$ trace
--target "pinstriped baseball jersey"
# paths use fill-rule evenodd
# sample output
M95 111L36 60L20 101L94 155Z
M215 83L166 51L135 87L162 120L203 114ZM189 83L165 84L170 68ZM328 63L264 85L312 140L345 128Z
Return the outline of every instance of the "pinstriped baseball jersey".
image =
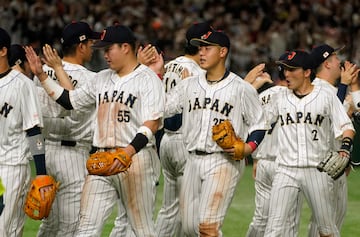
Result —
M319 78L315 78L312 83L312 84L316 85L320 85L325 87L329 89L334 95L337 95L337 88L332 85L328 82ZM333 139L332 143L333 143L334 150L336 151L340 148L341 144L341 140ZM350 105L349 105L348 101L344 100L343 105L343 106L346 112L347 111ZM342 133L342 131L340 130L335 133ZM338 129L336 126L334 129Z
M348 129L354 130L352 123L345 111L341 103L338 99L328 88L319 85L315 85L313 91L309 94L301 99L296 96L288 89L280 92L274 96L272 111L279 119L278 123L279 155L276 161L281 165L293 167L316 167L319 162L324 158L329 149L329 142L343 134L338 131L344 131ZM287 140L293 140L298 141L293 144L288 144ZM332 135L331 130L333 130L333 135Z
M28 164L28 159L31 155L27 144L25 130L29 129L37 125L41 128L43 125L42 116L39 102L37 96L36 89L32 81L23 74L15 70L11 70L6 76L0 79L0 128L1 132L0 141L0 165L9 165Z
M93 123L95 116L95 105L82 108L81 110L76 110L67 111L51 99L41 87L39 95L44 113L44 132L46 140L46 154L47 160L46 164L48 173L61 183L49 217L43 220L41 225L37 234L38 237L57 236L74 236L79 220L80 200L83 184L88 173L85 166L92 141L93 129ZM75 89L94 79L95 73L80 65L63 61L62 64L64 69L69 76ZM42 68L48 74L51 79L57 81L54 70L46 65ZM65 145L64 141L71 141L73 145Z
M275 125L275 127L267 131L263 140L259 145L256 150L252 153L252 157L256 158L257 159L269 159L273 160L277 157L278 151L277 144L278 146L277 136L275 136L271 135L276 131L272 131L278 127L278 125ZM272 104L270 103L272 95L277 93L281 90L287 89L285 88L287 87L279 86L274 86L259 94L260 102L265 109Z
M139 127L147 120L156 120L163 116L164 99L165 99L163 87L156 74L149 68L141 64L137 69L121 78L112 70L106 69L97 73L94 81L78 89L69 92L72 105L75 110L81 108L96 104L97 116L95 120L93 145L99 147L125 147L130 143L136 134ZM155 144L154 138L148 144L149 147ZM141 73L141 77L137 76Z
M48 110L53 112L49 113L43 117L49 117L51 119L45 118L44 119L45 138L51 140L69 140L81 142L90 145L92 141L93 129L93 121L95 117L95 106L88 106L78 110L67 111L49 97L42 88L43 92L39 92L40 99L43 104L43 110ZM90 71L81 65L70 63L63 61L63 68L68 74L71 81L75 88L80 87L86 83L93 80L95 76L95 72ZM44 70L53 80L57 80L55 74L54 70L46 65L44 65ZM62 118L59 118L59 116L69 115Z
M180 220L179 211L179 197L180 187L182 183L184 169L188 153L183 142L183 135L180 129L173 131L167 130L165 127L165 133L161 141L160 150L160 158L164 179L164 193L162 206L157 217L156 226L156 230L157 236L173 236L175 232L177 237L183 236ZM183 80L183 71L187 70L189 76L197 76L205 73L193 59L183 56L179 56L165 65L165 72L163 78L163 82L165 87L165 91L168 92L180 82Z
M330 180L329 185L333 186L334 192L336 196L333 200L334 202L333 206L335 210L335 215L336 225L340 232L346 214L347 204L347 178L345 174L336 180ZM319 232L318 227L313 215L312 215L308 230L309 230L308 237L319 237ZM327 81L319 78L315 78L311 84L317 85L321 85L330 89L335 96L337 93L337 88L332 85ZM341 144L341 140L333 139L333 145L331 146L334 151L339 151ZM346 112L350 106L348 101L344 100L343 105Z
M255 89L248 83L244 81L234 73L230 72L228 76L221 81L212 85L208 85L204 74L197 77L191 77L182 81L167 95L166 106L166 117L170 116L177 113L181 113L182 110L187 111L183 116L183 133L188 135L185 138L185 143L188 151L193 151L197 150L209 152L221 152L222 150L212 139L212 126L226 119L231 120L236 134L245 140L248 134L255 130L265 130L267 126L266 127L263 111L259 102L258 95Z
M183 73L185 69L189 72L189 76L195 76L206 73L203 69L200 68L200 67L195 61L187 57L183 56L179 56L165 65L165 72L163 76L163 82L165 86L165 92L169 92L171 88L172 88L182 80L182 73Z

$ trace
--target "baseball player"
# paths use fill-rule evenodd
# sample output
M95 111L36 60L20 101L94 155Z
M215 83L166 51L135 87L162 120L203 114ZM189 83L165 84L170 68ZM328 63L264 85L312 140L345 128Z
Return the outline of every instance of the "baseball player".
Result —
M176 114L174 117L165 119L164 124L165 133L160 144L160 158L164 180L164 187L162 205L157 216L156 227L157 236L173 236L176 232L178 237L183 236L181 229L181 225L179 211L179 194L182 181L185 163L188 153L184 145L181 130L182 118L182 114ZM189 76L197 76L206 73L199 67L199 48L190 44L191 38L199 38L204 34L211 30L210 25L206 22L201 23L196 23L190 26L186 32L186 41L184 49L184 55L176 58L165 65L165 72L163 76L163 82L165 87L165 91L168 92L182 80Z
M344 47L335 49L326 44L322 44L313 48L311 52L311 56L315 64L316 77L313 81L313 85L321 85L329 87L329 89L333 91L344 105L345 112L350 106L345 99L347 92L347 88L351 83L353 79L357 77L359 70L356 65L346 61L343 68L340 65L340 59L336 53ZM333 206L335 210L336 225L340 233L340 230L345 218L347 206L347 195L348 191L347 186L347 179L345 173L341 177L336 180L329 180L332 182L328 185L334 186L334 192L336 195ZM314 216L312 216L309 229L309 237L318 237L319 233L316 222L314 220ZM334 141L334 149L339 150L341 145L338 141ZM337 88L335 86L339 77L341 80Z
M266 225L268 220L270 197L272 184L276 171L277 165L275 161L278 151L278 145L277 138L275 134L278 126L274 123L271 127L272 127L266 134L262 142L252 155L253 161L253 176L255 180L255 208L254 215L247 231L247 237L260 237L264 236ZM258 89L260 102L264 108L270 105L270 102L273 95L286 88L285 86L281 86L285 79L283 73L283 68L279 66L279 85L271 84L265 84ZM298 205L295 205L293 210L289 212L289 216L285 225L285 229L284 236L293 237L298 236L298 232L297 230L300 220L300 215L302 198L300 196ZM265 73L256 80L260 80L264 77L269 77L271 76ZM287 55L285 52L278 60L284 59Z
M137 52L137 58L138 62L147 66L155 72L156 72L158 76L162 75L163 73L156 64L160 63L162 69L164 65L164 61L162 57L160 57L160 53L154 45L149 44L145 46L139 45ZM113 237L122 236L130 237L135 236L134 232L132 231L131 226L129 229L129 224L125 208L120 199L118 202L118 214L114 221L114 225L110 234L109 237ZM156 147L158 153L159 142L157 136L163 129L161 129L155 135Z
M285 222L289 212L298 202L299 195L303 194L308 203L318 227L321 236L340 236L334 220L333 201L333 192L329 185L331 177L326 173L318 171L316 167L325 157L332 148L328 140L343 139L342 149L350 151L349 143L354 137L354 128L341 103L336 96L323 86L311 84L311 70L313 66L309 54L301 50L290 51L286 59L276 62L284 67L284 74L288 85L288 89L281 91L272 97L271 105L268 112L273 114L273 120L278 119L278 126L277 134L279 154L276 159L278 166L272 185L268 222L265 231L265 236L282 236ZM342 151L338 153L343 157L347 156L348 152Z
M81 199L80 222L76 236L100 236L106 220L110 215L116 202L120 198L125 207L129 222L136 236L155 236L155 226L153 220L153 214L155 199L156 187L160 174L160 162L155 147L154 134L161 125L164 107L165 93L161 82L153 71L144 65L138 64L135 52L135 36L129 28L121 25L116 25L105 28L101 36L101 40L92 46L98 48L104 48L104 56L110 68L103 70L96 74L94 80L74 90L68 91L49 78L43 71L39 58L30 47L26 48L29 62L31 62L33 72L38 76L43 86L51 97L67 109L79 110L96 104L96 118L94 124L94 130L93 145L100 151L111 151L119 147L132 158L132 164L126 172L108 176L88 175L85 181ZM116 158L110 170L121 168L121 163Z
M236 135L248 141L245 145L245 156L250 154L262 140L266 128L262 108L257 98L257 94L254 88L235 74L226 69L225 61L230 49L230 41L227 35L223 32L211 30L199 38L192 39L190 43L195 46L199 46L200 65L207 73L191 77L179 82L166 96L166 116L169 117L178 113L182 113L182 133L186 149L189 153L188 158L185 164L182 185L180 193L180 210L183 229L186 236L222 236L221 228L228 208L230 204L237 184L244 170L245 164L244 160L233 160L234 149L224 150L212 139L212 127L227 119L232 122Z
M9 65L8 60L10 50L11 40L9 35L4 29L0 28L0 127L1 131L0 144L0 177L6 189L3 195L3 200L5 204L0 220L0 230L1 236L8 237L13 237L22 236L23 229L25 221L25 213L23 209L26 196L30 182L31 174L31 169L29 163L30 158L35 160L36 176L46 175L44 138L41 133L42 121L42 115L34 84L23 74L16 70L12 70ZM49 188L45 187L40 190L43 194Z
M79 222L80 201L82 189L87 174L86 163L91 147L93 132L93 122L95 118L95 106L89 106L79 111L72 111L66 114L63 108L52 100L41 87L38 77L33 79L40 87L39 95L43 109L45 111L52 107L54 111L62 111L63 116L59 117L55 114L49 114L49 112L44 112L44 125L45 138L47 162L47 171L56 178L55 179L61 183L54 202L49 217L43 220L37 235L39 237L60 236L69 237L74 235ZM63 59L62 63L65 71L69 76L71 81L70 87L79 88L89 81L93 80L95 73L85 68L83 65L91 60L93 49L92 50L93 41L100 38L100 33L93 32L88 24L84 22L72 22L64 27L61 40L63 55ZM58 81L54 69L44 64L43 69L52 81Z

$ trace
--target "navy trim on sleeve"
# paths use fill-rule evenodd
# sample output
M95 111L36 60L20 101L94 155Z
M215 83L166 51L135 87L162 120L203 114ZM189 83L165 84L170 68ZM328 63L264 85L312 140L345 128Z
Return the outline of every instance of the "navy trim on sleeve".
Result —
M73 105L72 107L71 102L69 96L69 91L65 89L64 88L63 94L62 92L61 96L55 101L66 109L68 110L72 110L73 109Z
M181 114L176 114L173 116L169 118L164 119L164 128L169 130L172 131L177 131L182 125L182 114L180 113Z
M248 137L247 141L246 141L247 143L252 141L253 142L257 144L258 146L261 143L265 135L266 131L267 130L256 130L252 132Z

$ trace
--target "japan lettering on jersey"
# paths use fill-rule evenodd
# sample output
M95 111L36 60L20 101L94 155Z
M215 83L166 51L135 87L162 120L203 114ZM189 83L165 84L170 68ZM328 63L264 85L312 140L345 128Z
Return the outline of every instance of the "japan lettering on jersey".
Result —
M316 85L311 93L302 98L297 97L292 91L288 89L281 91L273 96L272 105L269 112L273 114L272 120L278 118L279 157L275 160L280 164L287 166L300 167L316 167L319 162L324 158L329 149L329 142L341 136L343 131L349 129L354 129L351 121L347 115L340 101L328 88L318 85ZM294 140L298 142L288 144L288 140Z
M232 122L235 131L237 135L246 140L248 134L255 130L266 130L266 126L263 111L259 101L257 92L251 85L243 80L235 74L230 72L227 77L218 83L212 85L208 84L204 75L189 78L182 81L168 93L166 101L166 117L170 117L174 114L183 112L183 133L188 135L185 138L185 143L188 151L200 150L208 152L216 152L222 150L212 139L212 126L228 119Z
M165 96L165 92L161 81L155 73L149 68L141 64L136 70L120 78L117 73L110 69L106 69L97 73L94 80L75 90L69 92L71 102L74 109L79 109L96 104L96 113L94 138L93 145L99 147L124 147L131 142L137 132L139 127L146 121L151 120L156 120L163 117ZM148 144L149 146L156 144L153 138Z

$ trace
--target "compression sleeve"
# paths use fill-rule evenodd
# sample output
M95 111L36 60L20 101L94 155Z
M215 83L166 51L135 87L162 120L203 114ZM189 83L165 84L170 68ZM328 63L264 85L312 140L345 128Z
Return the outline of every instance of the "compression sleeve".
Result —
M340 83L338 86L337 96L341 102L342 104L344 101L346 96L347 90L347 88L348 86L344 84Z
M246 142L250 145L253 151L257 148L257 147L262 141L265 135L266 131L267 130L254 130L249 136Z
M30 147L30 151L34 159L36 170L36 174L39 175L46 175L45 156L45 147L43 135L41 133L40 127L36 126L27 130L26 130L28 142Z
M73 109L73 107L71 104L69 95L69 91L65 89L59 85L53 80L48 77L47 79L41 82L42 85L45 90L49 96L66 109L69 110Z

